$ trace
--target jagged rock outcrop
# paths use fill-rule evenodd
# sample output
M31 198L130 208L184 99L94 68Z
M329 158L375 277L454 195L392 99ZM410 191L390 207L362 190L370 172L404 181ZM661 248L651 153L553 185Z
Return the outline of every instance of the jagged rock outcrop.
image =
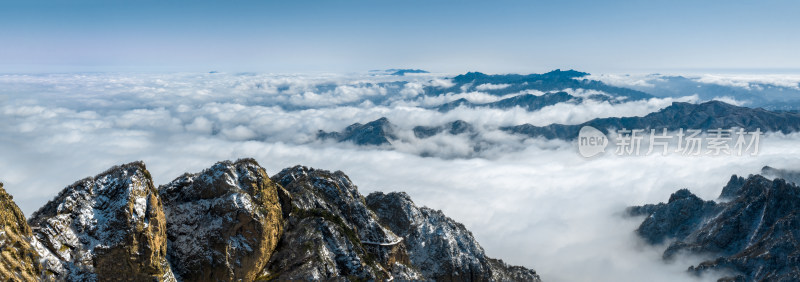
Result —
M229 161L220 162L197 174L186 174L159 188L167 220L167 232L169 260L178 279L185 281L252 281L256 279L261 270L265 266L283 233L284 223L284 216L288 214L291 200L286 191L271 181L265 171L254 159L242 159L233 163Z
M538 281L538 277L534 271L519 266L510 266L499 260L487 258L482 249L464 226L445 216L439 211L416 207L405 193L373 193L365 199L346 175L340 171L332 172L299 166L282 170L271 179L288 189L293 198L293 211L287 222L286 231L264 274L264 278L315 280L335 280L339 279L358 280L380 280L385 279L451 281Z
M39 263L39 257L37 251L32 247L30 243L32 236L31 230L25 219L24 215L19 208L13 201L13 197L5 192L2 182L0 184L0 280L5 281L35 281L39 278L41 270Z
M608 129L642 129L646 130L653 129L659 130L665 128L669 130L688 129L700 129L704 130L717 128L728 129L736 127L751 131L758 129L762 132L780 132L787 133L800 131L800 114L788 112L773 112L758 108L739 107L718 101L711 101L699 104L676 102L661 110L642 117L621 117L599 118L577 125L552 124L545 126L536 126L529 124L505 127L500 127L501 130L511 133L543 138L571 140L577 137L580 130L583 126L591 126L606 133Z
M379 224L377 217L366 205L364 198L346 175L340 171L332 172L299 166L282 170L271 178L288 190L292 196L293 211L287 222L286 231L263 276L278 279L321 280L341 279L360 280L380 280L392 277L406 279L420 279L420 275L408 265L408 258L401 238Z
M470 232L463 226L438 211L416 206L405 193L374 193L365 199L346 174L298 166L285 169L271 178L255 160L243 159L235 162L223 161L197 174L185 174L156 190L143 163L136 162L114 167L99 175L81 180L66 188L32 216L29 223L0 185L0 263L0 279L16 281L98 281L119 280L144 281L223 281L300 280L372 281L397 279L404 281L540 281L535 271L487 257Z
M134 162L120 166L116 166L101 174L81 180L65 188L52 200L33 214L29 221L35 239L33 243L41 257L46 276L52 279L71 281L114 280L122 278L139 281L175 280L166 258L167 250L166 221L157 191L143 162Z
M634 208L629 211L631 215L641 215L648 214L649 216L640 226L637 230L638 234L651 244L658 244L662 243L669 238L683 238L687 236L697 228L712 213L716 210L716 204L712 201L704 201L692 193L687 189L681 189L671 195L667 203L654 206L650 205Z
M347 127L341 132L327 132L319 130L316 137L323 140L328 139L336 140L338 142L352 142L357 145L371 145L378 146L391 144L391 140L398 139L394 133L394 127L387 118L383 117L365 124L357 123L351 125Z
M734 276L722 278L723 280L740 281L800 281L800 214L800 187L780 179L770 180L758 174L745 179L733 176L722 192L721 197L725 202L702 201L685 189L675 193L666 204L652 205L630 209L633 213L648 216L636 232L649 242L654 243L662 242L666 238L675 239L664 253L664 258L669 259L679 252L686 252L711 256L715 258L689 268L690 272L699 273L709 270L724 270L734 272Z
M404 239L411 264L420 271L425 278L437 281L539 281L539 277L535 271L517 266L509 266L502 261L489 258L485 255L484 251L469 231L461 224L444 215L441 211L431 209L424 207L417 207L406 193L398 192L385 194L381 192L375 192L366 197L366 203L375 213L382 224Z

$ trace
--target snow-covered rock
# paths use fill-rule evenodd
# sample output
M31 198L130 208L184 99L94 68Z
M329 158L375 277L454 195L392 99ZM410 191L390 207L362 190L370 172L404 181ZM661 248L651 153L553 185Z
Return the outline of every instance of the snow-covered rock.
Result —
M269 278L313 280L393 280L478 281L540 281L536 272L522 267L509 266L500 260L488 258L469 231L462 225L445 216L439 211L417 207L404 192L385 194L378 192L364 198L347 176L340 171L332 172L299 166L282 170L272 178L287 189L292 195L293 210L287 222L287 229L264 274Z
M283 170L271 178L285 188L291 193L293 209L286 226L286 231L264 274L267 277L280 279L321 280L341 279L370 280L379 280L397 277L408 279L420 279L421 277L408 263L407 255L399 237L379 223L376 215L366 206L364 198L346 175L340 171L332 172L299 166Z
M36 240L33 244L42 258L43 267L50 278L58 280L81 281L109 280L122 278L143 281L166 281L175 280L166 257L166 221L160 200L149 173L142 162L134 162L120 166L116 166L101 174L81 180L65 188L52 200L33 214L29 222Z
M0 184L0 279L19 281L86 281L109 280L154 281L254 281L259 280L410 281L540 281L535 271L518 266L510 266L500 260L488 258L467 229L438 211L416 206L405 193L374 193L365 199L346 174L298 166L285 169L271 178L255 160L244 159L220 162L199 173L182 175L173 181L156 189L143 163L137 162L114 167L99 175L81 180L68 186L27 221Z
M509 266L502 261L488 258L469 230L463 225L444 215L441 211L423 207L417 207L406 193L396 192L385 194L381 192L374 192L366 198L368 206L378 215L380 222L398 235L403 237L412 266L418 269L425 278L437 281L539 281L539 277L535 271L517 266Z
M282 205L287 208L291 200L285 190L271 181L265 171L254 159L242 159L234 163L229 161L220 162L197 174L186 174L159 188L167 218L168 249L169 259L179 280L190 281L253 281L266 264L275 248L283 232L284 224ZM289 210L284 210L287 216Z
M659 243L668 239L673 241L664 252L664 259L670 259L680 252L686 252L707 255L715 258L688 268L691 272L699 274L709 270L727 271L730 275L721 280L728 281L800 281L800 209L800 187L781 179L770 180L760 175L752 175L745 179L734 175L724 188L720 197L724 202L703 201L685 189L680 190L672 195L668 203L630 208L631 214L647 216L636 232L650 243Z

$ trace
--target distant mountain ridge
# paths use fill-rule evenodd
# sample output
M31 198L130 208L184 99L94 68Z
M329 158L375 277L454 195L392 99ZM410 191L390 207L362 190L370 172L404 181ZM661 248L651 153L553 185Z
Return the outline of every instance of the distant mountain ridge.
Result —
M561 103L571 102L576 104L581 102L583 98L573 96L565 92L557 92L553 93L547 93L540 95L524 94L488 103L473 103L466 99L462 98L437 106L436 109L440 112L447 112L459 107L476 108L481 107L501 109L507 109L519 107L527 111L534 111L539 110L547 106L551 106ZM595 95L595 100L608 100L608 97L600 95Z
M769 82L773 79L781 80L781 76L766 76L766 80L753 79L749 81L746 74L744 78L728 77L724 75L712 77L700 77L653 74L639 79L646 84L639 84L625 85L626 88L643 91L657 97L678 97L697 94L701 100L708 100L725 97L737 100L751 107L762 107L769 110L800 110L800 84L791 85L788 80L780 83Z
M642 117L622 117L600 118L576 125L553 124L546 126L537 126L526 124L500 128L506 132L525 135L531 137L540 137L548 139L558 139L571 140L577 137L580 130L583 126L591 126L607 133L609 128L622 129L660 129L664 128L668 130L689 129L701 129L705 130L719 128L728 129L736 127L751 131L759 129L763 132L780 132L787 133L800 131L800 114L785 112L773 112L758 108L754 109L736 106L717 101L710 101L699 104L676 102L661 110Z
M786 112L774 112L758 108L755 109L731 105L720 101L710 101L698 104L676 102L665 108L641 117L621 117L599 118L575 125L552 124L545 126L536 126L529 124L502 127L498 130L531 138L574 140L583 126L591 126L608 134L610 129L627 129L660 130L664 128L671 131L682 129L697 129L704 130L720 128L724 129L741 128L749 132L758 129L762 132L780 132L785 133L800 132L800 113ZM387 118L383 117L365 124L356 123L347 127L341 132L332 132L318 131L317 138L323 140L335 140L339 142L351 142L357 145L390 147L393 141L398 140L397 129ZM477 137L478 130L471 124L461 119L441 125L419 125L412 128L414 136L419 139L429 138L438 134L460 135L468 132L470 137Z
M394 132L393 126L387 118L383 117L365 124L355 123L347 127L341 132L327 132L319 130L316 137L323 140L332 139L338 142L352 142L358 145L371 145L378 146L391 144L390 140L396 139Z
M536 90L544 92L561 91L565 89L578 89L595 90L619 97L625 97L631 100L635 100L653 98L650 94L632 89L612 86L596 80L579 79L590 74L573 70L563 71L559 69L546 73L522 75L518 74L505 74L489 75L478 72L470 72L452 77L453 86L445 88L429 87L425 89L426 95L439 95L452 92L456 93L463 92L478 91L481 85L494 85L503 87L480 89L480 91L495 95L503 95L517 93L527 90Z
M425 74L430 72L420 69L403 69L391 68L393 69L377 70L370 70L369 73L376 74L382 74L399 76L403 76L406 74Z
M105 172L71 184L27 221L0 184L0 279L15 281L100 281L124 279L139 281L240 281L299 280L374 281L381 280L488 281L541 281L535 271L488 257L467 228L438 211L416 206L405 193L374 193L364 198L346 174L298 166L285 169L270 178L254 159L242 159L235 162L223 161L198 173L182 175L171 182L156 188L143 162L136 162L113 167Z

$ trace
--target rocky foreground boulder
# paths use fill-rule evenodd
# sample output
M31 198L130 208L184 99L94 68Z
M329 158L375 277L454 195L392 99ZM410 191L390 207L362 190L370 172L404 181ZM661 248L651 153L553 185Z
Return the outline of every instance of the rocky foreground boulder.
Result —
M718 201L704 201L685 189L680 190L672 195L667 203L628 208L630 215L643 215L647 217L636 231L648 243L660 243L672 240L663 255L666 260L672 259L680 252L704 255L714 258L689 268L690 272L699 274L712 270L716 270L731 274L721 279L725 281L800 281L800 187L781 179L770 180L760 175L752 175L747 178L738 177L734 175L724 188Z
M136 162L114 167L94 177L89 177L67 187L31 217L28 222L0 185L0 263L0 279L16 281L99 281L116 280L147 281L227 281L298 280L377 281L381 280L466 281L540 281L535 271L486 257L484 251L466 228L438 211L416 206L405 193L375 193L365 198L345 174L299 166L285 169L271 178L254 159L220 162L199 173L183 175L157 189L143 163Z

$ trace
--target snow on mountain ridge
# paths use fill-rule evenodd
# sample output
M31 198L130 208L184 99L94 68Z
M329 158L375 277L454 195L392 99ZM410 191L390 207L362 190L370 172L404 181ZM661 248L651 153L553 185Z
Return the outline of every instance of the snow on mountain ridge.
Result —
M95 280L111 273L130 275L134 279L154 279L158 277L172 277L171 270L166 259L165 230L166 223L155 188L143 163L135 162L120 166L116 166L101 174L81 180L64 189L58 196L32 215L29 221L37 241L34 245L42 255L45 268L53 274L53 278L59 280Z
M223 161L195 174L186 173L156 190L143 163L136 162L114 167L104 173L75 182L34 214L29 222L34 232L22 240L29 244L33 270L17 275L26 275L35 280L80 281L108 280L123 277L139 281L250 281L266 279L367 280L440 280L449 278L464 281L539 281L536 271L510 265L487 257L468 229L437 211L414 206L410 199L398 202L404 210L412 211L413 218L403 220L413 221L411 232L393 225L385 211L369 206L384 200L362 196L346 174L298 166L285 169L271 178L255 160L243 159L235 162ZM0 231L0 250L6 250L8 228ZM0 267L0 278L8 276ZM22 220L21 227L29 226Z

